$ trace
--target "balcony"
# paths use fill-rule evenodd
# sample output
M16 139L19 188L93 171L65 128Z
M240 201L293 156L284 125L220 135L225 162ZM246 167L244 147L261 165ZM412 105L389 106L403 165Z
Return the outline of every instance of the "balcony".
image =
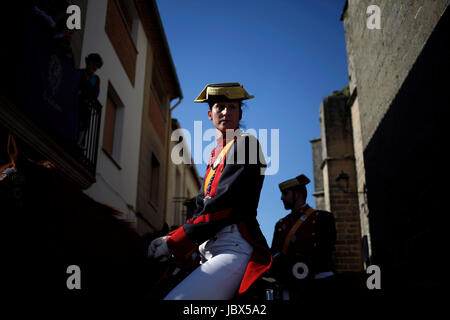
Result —
M12 80L0 94L0 125L10 132L29 149L52 162L59 171L70 181L80 188L85 189L95 182L95 176L102 105L95 99L90 99L85 105L89 118L86 124L87 128L82 145L78 145L79 135L79 87L82 71L76 68L64 49L54 40L54 34L31 9L26 25L23 29L23 39L17 49L19 51L13 61L17 68L4 75Z

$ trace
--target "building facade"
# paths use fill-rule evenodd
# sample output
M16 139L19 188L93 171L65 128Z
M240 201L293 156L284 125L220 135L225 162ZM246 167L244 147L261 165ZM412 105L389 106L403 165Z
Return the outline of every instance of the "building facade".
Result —
M134 1L108 0L106 1L88 1L83 44L82 57L94 51L100 53L104 59L104 67L98 71L102 81L99 99L105 106L102 120L96 182L86 192L96 200L110 204L126 214L126 219L135 225L139 233L153 232L161 228L164 220L167 158L168 138L168 131L170 127L170 104L173 99L182 98L181 91L162 27L155 1Z
M438 199L445 198L445 188L437 161L440 157L445 140L445 110L449 100L448 94L449 50L446 37L449 33L449 1L378 1L380 29L369 28L366 22L373 13L367 10L373 2L348 0L340 20L344 22L349 72L349 94L334 94L324 100L320 108L321 136L317 139L312 140L316 203L317 207L332 211L337 218L338 240L336 254L337 270L344 270L342 261L352 261L356 271L358 255L362 269L374 263L380 267L385 288L428 288L442 285L438 275L433 271L440 263L445 231L435 214L441 211ZM343 206L351 216L340 216ZM346 247L350 242L354 247ZM348 259L354 255L355 261Z
M170 228L177 226L183 225L188 217L190 208L188 204L189 200L197 196L201 187L202 182L191 156L186 142L182 133L180 124L176 119L172 119L172 133L176 130L180 135L173 136L178 138L178 140L170 142L170 158L168 174L168 189L166 203L167 210L165 220ZM183 162L179 163L177 162L183 158Z
M37 154L36 158L49 160L66 178L92 198L115 208L142 234L159 230L163 226L166 210L169 143L172 126L170 105L181 103L182 93L155 1L102 0L98 1L76 0L72 1L46 1L13 5L9 12L25 15L15 34L6 33L6 38L17 53L3 61L10 61L4 69L10 80L2 86L1 103L2 111L1 130L3 134L2 145L6 151L7 133L12 132L22 149L28 150L28 154ZM78 98L81 69L86 67L85 58L92 53L100 54L104 65L96 71L100 80L98 97L91 103L92 109L84 146L77 145L78 123ZM80 10L80 29L68 30L65 23L69 16L66 10L69 5L76 5ZM6 162L9 156L2 154L1 161Z
M436 271L444 250L444 230L437 213L442 211L439 199L445 198L445 189L441 168L438 164L445 141L445 115L449 99L448 93L449 81L447 76L450 70L448 38L450 22L449 1L378 1L380 28L369 28L365 22L375 12L367 12L373 2L348 0L341 18L344 24L347 52L349 76L349 95L341 111L347 120L341 122L342 129L347 128L352 141L348 140L348 160L353 159L353 171L349 168L344 170L345 176L326 167L328 150L322 150L323 159L314 158L315 168L322 163L324 197L317 200L333 211L332 194L327 200L327 190L331 190L333 183L348 185L348 190L354 192L352 197L356 214L354 218L358 218L360 233L357 237L361 247L361 257L364 267L373 264L380 266L384 288L434 288L443 284ZM329 124L326 119L328 99L321 109L322 128L321 147L327 149ZM318 140L313 140L313 150L318 150Z
M61 297L74 292L66 284L68 266L77 265L83 274L83 296L119 298L119 303L127 297L139 298L146 293L152 282L147 256L149 234L162 229L164 223L181 224L184 218L182 208L168 208L175 196L190 197L197 193L201 182L193 166L171 167L170 150L170 135L173 129L171 111L181 102L182 94L155 1L151 0L77 0L71 1L50 0L10 2L3 12L21 18L13 30L1 29L2 37L11 49L1 52L9 55L2 60L3 81L0 86L0 193L5 214L5 226L11 226L8 240L14 244L10 277L17 291L31 290L33 297L47 298L43 291L48 290L52 301L54 296ZM88 98L88 121L84 142L80 143L81 95L86 58L91 52L101 56L103 64L96 72L99 78L98 94ZM80 10L80 30L68 30L66 22L69 16L65 10L74 3ZM33 267L40 276L33 288L29 287L30 279L25 270L29 261L39 261ZM32 242L38 249L24 255Z

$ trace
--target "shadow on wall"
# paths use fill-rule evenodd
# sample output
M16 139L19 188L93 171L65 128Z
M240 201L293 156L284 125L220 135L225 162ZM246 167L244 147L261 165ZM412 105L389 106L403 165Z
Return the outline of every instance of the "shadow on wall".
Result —
M449 102L450 47L447 42L450 32L450 10L447 8L392 103L364 152L368 194L369 214L373 252L373 263L380 266L388 287L396 287L403 290L407 287L416 288L433 288L441 285L439 267L442 262L442 253L446 251L444 244L443 215L447 196L443 173L447 170L443 154L448 143L447 134Z

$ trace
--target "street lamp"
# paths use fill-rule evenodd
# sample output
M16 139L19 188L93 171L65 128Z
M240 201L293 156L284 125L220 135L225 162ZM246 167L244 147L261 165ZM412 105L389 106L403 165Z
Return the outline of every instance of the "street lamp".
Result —
M363 189L363 191L361 192L355 191L357 192L349 192L349 175L342 170L341 171L337 177L336 179L337 185L340 190L345 193L352 194L367 194L367 189L366 184L364 184ZM342 181L344 182L345 186L342 186Z

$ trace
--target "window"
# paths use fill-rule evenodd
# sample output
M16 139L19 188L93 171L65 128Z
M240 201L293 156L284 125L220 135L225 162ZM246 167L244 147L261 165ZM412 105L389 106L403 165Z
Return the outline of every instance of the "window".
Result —
M175 192L174 211L174 215L175 219L174 223L176 225L180 224L180 218L179 218L181 214L180 209L182 200L181 197L181 189L182 185L181 180L181 176L180 172L176 167L176 173Z
M164 119L166 118L166 110L168 101L167 97L167 93L165 91L163 81L161 76L158 70L156 64L153 68L152 73L152 82L151 86L153 91L156 98L157 103L161 111L161 113Z
M123 0L109 0L108 3L105 30L112 45L132 85L134 86L136 70L137 52L136 46L138 23L136 10L133 5L133 1Z
M150 190L149 194L150 198L150 202L157 207L158 206L159 188L160 163L153 153L152 155L151 165L150 184Z
M119 10L125 23L129 33L135 45L136 45L137 41L137 36L138 22L137 13L132 1L126 0L117 0L118 4Z
M122 138L123 114L123 105L113 87L109 83L108 90L107 99L105 111L105 115L103 137L102 147L104 151L114 162L120 169L120 158Z

